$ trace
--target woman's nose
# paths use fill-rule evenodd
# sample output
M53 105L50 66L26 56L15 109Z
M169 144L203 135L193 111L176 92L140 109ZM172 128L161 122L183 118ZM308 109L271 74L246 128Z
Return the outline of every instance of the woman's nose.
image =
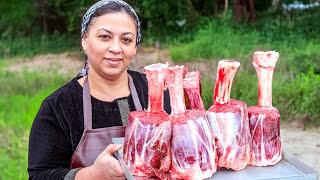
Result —
M121 42L119 40L113 39L110 43L109 49L107 49L111 52L116 53L120 53L122 51L121 46Z

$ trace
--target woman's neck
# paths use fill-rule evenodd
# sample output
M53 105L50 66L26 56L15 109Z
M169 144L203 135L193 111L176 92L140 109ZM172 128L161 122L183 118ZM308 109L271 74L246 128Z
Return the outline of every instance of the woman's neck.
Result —
M88 77L90 88L90 94L97 99L104 101L110 102L118 98L129 96L130 92L130 89L128 83L128 75L126 71L119 76L115 78L109 78L109 79L99 76L95 74L91 74L89 73ZM83 84L85 78L81 78L83 79L79 79L80 84L84 85ZM83 82L80 81L82 80Z

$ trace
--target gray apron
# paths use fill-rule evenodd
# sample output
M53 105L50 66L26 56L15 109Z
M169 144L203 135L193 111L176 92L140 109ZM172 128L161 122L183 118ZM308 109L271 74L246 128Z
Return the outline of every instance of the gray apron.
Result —
M125 126L118 126L95 129L92 129L92 108L89 83L86 77L84 82L83 89L83 98L84 120L84 131L82 135L81 139L72 157L70 165L71 168L86 167L91 166L94 162L100 153L110 144L112 144L112 138L119 137L124 137L125 133ZM132 79L128 73L129 81L129 86L133 100L136 110L142 110L141 104L138 97L137 92ZM120 114L123 114L120 109Z

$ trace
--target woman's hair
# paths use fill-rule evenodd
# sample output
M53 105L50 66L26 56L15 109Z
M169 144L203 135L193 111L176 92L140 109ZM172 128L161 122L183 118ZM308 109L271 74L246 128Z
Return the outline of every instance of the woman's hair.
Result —
M111 2L107 4L102 6L95 11L92 15L88 22L88 24L85 31L88 32L93 23L94 19L97 17L110 13L123 12L128 14L134 21L136 25L136 30L138 30L138 26L136 20L135 21L135 16L128 6L123 5L118 3L112 2ZM137 35L138 37L138 32Z
M128 4L125 1L121 0L101 0L96 3L90 7L84 15L82 19L81 38L82 38L85 33L88 32L89 29L93 22L96 17L101 16L105 14L117 12L122 12L126 13L133 18L134 22L135 21L137 33L136 42L136 46L140 46L139 45L141 39L140 26L139 18L136 13L134 9Z

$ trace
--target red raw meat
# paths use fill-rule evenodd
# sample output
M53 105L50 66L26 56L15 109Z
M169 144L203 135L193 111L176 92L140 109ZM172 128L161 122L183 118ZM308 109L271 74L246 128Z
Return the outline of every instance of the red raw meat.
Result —
M172 126L168 115L163 108L163 94L167 65L163 64L155 64L144 67L148 82L148 88L149 102L147 111L135 111L130 113L129 116L124 139L123 157L128 166L131 173L137 176L146 176L148 177L157 176L161 179L166 179L168 175L164 173L170 171L171 162L170 143L172 132Z
M224 167L229 169L238 170L244 169L250 161L250 139L249 124L247 112L247 106L244 102L232 99L230 99L230 93L233 79L238 67L240 66L240 63L232 60L223 60L219 61L214 96L214 102L207 112L207 117L217 146L218 164L219 167Z
M195 109L186 111L183 88L183 76L184 66L174 66L169 68L168 69L167 82L170 95L171 111L170 118L172 122L172 126L173 130L172 134L171 145L172 164L171 169L171 177L175 179L203 179L211 177L216 170L217 167L216 162L216 150L215 146L208 123L206 119L205 112L202 108L201 110ZM199 82L200 78L187 78L184 83L190 86L186 89L188 91L192 90L194 94L198 99L194 104L203 104L199 92Z
M273 165L277 163L281 160L282 156L282 150L280 136L280 115L278 111L275 107L272 107L272 81L274 69L277 61L279 57L279 53L274 51L262 52L264 51L258 51L254 53L253 60L252 64L256 70L258 78L258 105L248 108L248 112L250 124L250 130L252 138L251 147L251 159L249 165L258 166L264 166Z
M184 90L186 91L187 99L190 105L190 109L194 109L205 110L203 102L201 96L200 78L200 74L199 71L192 71L194 72L189 72L185 75L184 82Z

